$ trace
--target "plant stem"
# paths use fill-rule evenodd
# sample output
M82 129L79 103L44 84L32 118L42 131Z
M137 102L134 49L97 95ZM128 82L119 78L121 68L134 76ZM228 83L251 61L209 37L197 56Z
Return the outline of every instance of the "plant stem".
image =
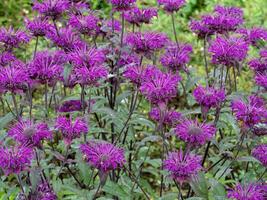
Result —
M45 86L45 108L46 110L45 117L48 118L48 84L46 81Z
M206 42L207 39L205 35L204 41L203 44L204 42L203 47L204 61L206 74L207 78L207 82L209 79L209 74L208 67L207 56L207 52L206 48L207 44L206 46L207 40Z
M26 194L25 193L22 182L20 175L18 174L17 176L18 182L20 186L21 190L23 194L26 199L27 200L28 200L28 198Z
M16 114L16 117L19 121L19 114L18 107L15 95L14 93L11 93L14 106Z
M39 37L37 35L36 40L34 52L34 59L36 56L37 49Z
M172 21L173 31L175 39L178 49L179 49L179 44L178 40L177 35L175 24L174 13L171 14Z

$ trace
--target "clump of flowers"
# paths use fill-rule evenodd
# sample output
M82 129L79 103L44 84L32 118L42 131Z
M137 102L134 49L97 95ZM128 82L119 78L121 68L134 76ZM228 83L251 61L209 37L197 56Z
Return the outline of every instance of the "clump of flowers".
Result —
M164 10L170 13L175 12L176 12L185 4L185 0L157 0L159 5L162 5Z
M192 145L193 146L199 146L203 145L208 141L214 136L216 132L216 128L212 125L204 123L200 123L196 120L184 120L176 126L175 131L176 136L180 139Z
M68 145L70 145L72 141L73 140L77 138L81 137L82 134L86 134L88 131L88 126L84 119L78 118L77 118L74 120L73 121L71 117L68 118L63 116L58 116L56 120L55 127L57 130L61 132L65 143Z
M260 145L259 145L252 150L252 154L255 158L261 162L263 166L267 167L267 144L262 144Z
M242 185L239 183L238 183L233 190L228 191L228 195L227 193L228 198L235 200L265 200L264 191L261 185L253 183L249 183L249 184Z
M13 138L14 138L14 140L23 144L31 146L40 146L42 140L51 139L52 139L52 133L49 129L48 125L47 124L42 122L40 123L33 123L32 121L28 120L22 121L24 120L21 120L18 122L13 126L12 126L8 132L8 135Z
M254 46L257 46L258 42L263 41L267 41L267 30L263 29L265 28L257 27L253 27L255 28L248 29L242 28L237 31L239 33L243 34L245 38L246 42L247 41Z
M0 166L6 175L13 174L18 174L23 171L27 169L30 166L33 155L33 153L32 148L24 146L15 146L8 148L4 147L0 147L0 158L1 156L0 162Z
M169 153L169 154L166 160L164 160L164 169L168 171L170 173L171 177L177 181L181 184L184 182L190 181L192 177L198 173L201 169L201 156L196 155L192 153L184 152L181 150L178 151Z
M156 9L154 8L150 8L140 9L136 7L124 13L125 20L132 24L139 26L144 23L147 24L149 24L152 18L157 16L158 14Z
M113 144L103 141L91 141L86 144L81 145L80 149L81 151L85 156L85 158L88 163L102 172L107 172L107 171L116 169L122 167L126 161L125 160L124 154L124 150L113 145Z

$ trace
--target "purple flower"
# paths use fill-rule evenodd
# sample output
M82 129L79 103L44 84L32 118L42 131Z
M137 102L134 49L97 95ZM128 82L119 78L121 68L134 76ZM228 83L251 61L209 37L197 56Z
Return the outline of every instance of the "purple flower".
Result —
M44 18L44 19L40 17L36 17L31 21L28 19L25 20L26 27L32 34L32 35L36 37L41 36L45 36L47 33L52 32L53 28L53 27L49 22L48 20Z
M132 47L134 51L138 54L145 55L149 57L153 52L158 50L164 47L168 41L168 39L166 35L162 33L151 32L147 32L143 33L138 32L136 33L129 33L126 38L126 43Z
M29 77L27 71L27 70L24 64L19 65L12 63L10 66L6 67L0 67L0 90L2 90L5 92L9 91L13 93L18 93L26 90L29 82Z
M121 11L125 11L131 9L134 5L136 1L137 0L108 0L112 5L114 10Z
M58 109L59 112L70 112L81 111L82 109L82 102L79 100L71 100L67 101L63 102L63 103Z
M66 53L71 52L75 50L76 49L81 49L85 47L86 45L81 39L79 34L73 31L74 30L70 27L65 27L67 28L63 28L59 29L58 34L56 30L53 30L53 32L47 35L48 38L59 47L63 49Z
M151 20L153 17L157 17L158 13L157 14L157 9L153 8L140 9L136 7L124 13L125 20L132 24L134 24L138 26L140 26L142 23L149 24Z
M52 139L52 133L49 129L48 125L45 123L38 123L34 124L32 121L26 120L21 120L18 122L13 126L11 128L8 132L8 135L13 138L22 144L33 146L40 146L42 140L48 139Z
M149 113L149 117L150 116L152 120L156 121L158 124L161 120L162 121L164 125L172 127L173 125L177 124L180 119L181 121L181 113L178 112L172 109L164 111L161 113L160 109L158 107L154 107Z
M134 54L135 53L122 52L122 54L117 63L117 65L119 68L124 67L131 66L135 66L139 64L140 62L140 57L139 59L138 55Z
M201 170L201 156L196 155L191 153L184 153L181 149L180 151L174 152L169 153L167 158L164 162L164 169L170 172L171 177L177 181L181 184L188 181Z
M33 9L37 11L41 14L45 16L45 17L49 17L53 19L54 20L58 18L68 9L69 9L70 5L70 4L69 0L44 0L41 2L34 0L34 2Z
M100 24L100 19L93 14L94 13L89 13L89 14L85 16L83 15L72 15L70 19L69 20L69 25L71 25L75 29L81 33L86 35L90 35L92 36L97 35L100 31L100 27L99 22Z
M34 197L35 199L42 200L57 200L57 197L55 193L51 187L50 185L49 187L49 183L45 183L47 182L39 184L38 185L35 196Z
M231 199L238 200L265 200L263 186L254 183L242 185L239 182L235 187L235 188L229 191L228 192L227 197Z
M210 36L214 34L214 30L212 30L202 21L204 20L198 20L200 21L194 20L193 19L190 23L190 27L192 31L196 34L197 34L198 38L204 39L209 37Z
M220 36L218 36L211 44L209 51L212 55L212 63L215 64L221 64L227 66L236 66L237 63L240 62L246 58L248 50L248 44L243 38L237 37L233 37L227 38Z
M88 130L88 126L84 119L78 118L77 118L73 121L71 117L69 118L62 116L58 116L56 120L55 128L61 132L64 139L64 142L68 145L70 145L72 141L73 140L80 137L83 134L87 134Z
M168 12L173 13L171 12L176 12L187 2L184 0L157 0L159 5L163 5L163 9Z
M266 123L267 115L267 109L266 109L264 100L259 97L255 96L250 96L248 102L249 103L247 103L242 100L234 100L231 105L233 111L238 121L240 121L242 126L246 127L251 128L255 125L259 123Z
M190 60L190 55L192 52L192 47L191 45L183 44L179 44L179 48L177 45L178 44L173 44L169 46L168 46L164 55L160 59L163 66L173 71L177 71L182 70L187 71L186 66L185 66Z
M193 92L193 94L196 100L200 105L205 107L209 109L218 107L225 99L226 98L225 91L222 89L216 89L213 87L207 87L205 88L201 86L198 86Z
M216 128L212 125L204 123L200 123L196 120L185 120L176 126L175 132L176 136L182 140L187 143L189 143L194 146L198 146L203 145L208 141L214 136L216 132Z
M240 25L243 23L243 11L239 8L234 7L230 7L216 6L214 10L214 15L208 15L202 16L202 18L201 20L203 23L208 29L218 33L224 34L230 31L235 31L238 27Z
M243 28L238 30L237 32L243 34L245 38L246 42L247 41L254 46L257 46L258 41L263 40L267 41L267 30L263 28L259 27L255 27L251 29L247 29Z
M112 32L112 27L113 27L115 32L121 32L121 22L115 19L113 20L108 20L104 21L102 29L103 32ZM106 26L109 30L103 30Z
M15 146L10 148L0 147L0 158L1 156L0 162L0 166L3 170L6 175L13 174L11 173L18 174L23 171L30 166L33 155L32 148L30 148L23 146Z
M255 158L261 162L264 167L267 167L267 144L262 144L260 145L259 145L252 150L252 154Z
M255 77L256 84L262 87L266 90L267 90L267 73L263 73L261 74L257 74Z
M249 67L257 73L262 73L267 72L267 56L266 58L264 57L259 57L261 58L252 59L252 60L248 62Z
M107 172L107 171L116 169L122 167L126 161L125 160L124 154L124 150L113 145L113 144L103 141L90 141L90 142L86 144L82 144L80 148L81 151L85 156L88 163L102 172Z
M19 47L19 45L24 43L28 43L30 39L28 35L24 32L20 30L15 31L11 26L9 29L5 29L3 26L1 29L0 27L0 42L4 44L5 51L6 50L11 50L11 49Z
M5 51L1 53L0 54L0 65L2 66L6 66L10 64L12 62L17 60L15 56L9 51Z
M59 51L50 52L48 51L40 51L42 52L37 52L37 53L34 59L28 64L30 78L39 82L40 82L41 84L52 83L63 77L64 64L66 63L66 57L63 52Z

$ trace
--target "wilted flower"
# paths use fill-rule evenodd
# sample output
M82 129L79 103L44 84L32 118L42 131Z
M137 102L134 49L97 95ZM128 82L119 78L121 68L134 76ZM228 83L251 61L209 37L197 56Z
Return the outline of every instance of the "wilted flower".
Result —
M259 123L266 122L267 116L267 110L265 107L266 104L265 104L264 100L259 97L255 96L250 96L247 104L246 102L245 102L241 100L234 100L231 105L232 109L237 119L237 120L241 122L243 127L244 126L250 128Z
M32 20L32 21L28 19L25 20L26 27L32 34L32 35L36 37L41 36L45 36L45 35L53 30L53 27L46 18L37 17Z
M149 24L152 18L157 16L157 9L153 8L150 8L140 9L136 7L124 13L125 20L132 24L139 26L143 23Z
M69 24L81 33L87 35L96 35L99 33L100 29L100 19L92 13L89 13L89 14L85 16L83 15L72 15L70 19L69 20Z
M91 141L86 144L82 144L80 148L81 151L85 156L88 163L102 172L107 172L107 171L116 169L122 167L126 161L125 160L124 154L124 150L113 145L113 144L103 141Z
M242 61L246 58L248 50L248 44L243 38L239 37L233 37L227 38L220 36L218 36L211 44L209 51L212 55L212 63L215 64L221 64L227 66L236 66L237 63Z
M164 162L164 169L170 172L171 177L180 183L182 183L188 181L201 170L201 156L196 155L192 153L184 153L181 149L180 151L174 152L169 153L167 158Z
M237 32L243 34L245 38L245 40L252 44L253 46L257 46L258 41L264 40L267 41L267 30L266 30L263 28L257 27L255 27L251 29L247 29L243 28L238 30Z
M238 183L233 190L228 191L227 197L231 199L238 200L265 200L264 193L262 186L258 184L253 183L249 184L242 185L239 183Z
M159 5L163 5L164 10L171 13L173 12L177 12L185 3L185 0L157 0L159 4Z
M165 54L160 58L162 65L170 70L175 71L182 70L187 71L186 67L185 65L189 62L190 58L191 57L189 57L192 52L192 46L187 44L179 44L179 48L177 45L178 44L172 44L166 48L166 50Z
M134 5L136 1L137 0L108 0L112 5L114 10L121 11L125 11L131 9Z
M84 119L78 118L77 118L73 121L71 117L69 118L62 116L58 116L56 121L55 128L61 132L65 143L68 145L70 145L72 141L73 140L80 137L83 134L87 134L88 130L88 126Z
M38 12L46 17L50 17L54 20L58 18L70 7L70 3L69 0L44 0L41 2L34 0L34 2L33 9L38 11Z
M20 30L15 31L11 26L9 29L5 29L3 26L1 29L0 27L0 42L4 44L5 51L6 50L11 50L11 49L19 47L19 45L24 43L28 43L30 39L28 35L24 32Z
M18 142L19 142L22 144L33 146L38 146L40 145L42 140L48 139L52 139L52 133L49 129L48 125L45 123L36 123L36 124L31 121L27 120L21 120L18 122L13 126L11 128L8 132L8 135Z
M51 83L55 82L63 76L64 65L66 62L66 57L63 52L59 51L50 52L48 51L39 51L41 52L37 52L35 58L28 64L30 78L39 82L42 84Z
M67 112L82 111L82 102L79 100L71 100L67 101L63 102L63 103L58 109L59 112Z
M153 32L148 32L142 33L138 32L136 33L129 33L126 38L126 43L132 47L134 51L138 54L146 55L147 56L151 56L152 53L164 47L166 44L168 40L167 36L165 34Z
M159 123L162 121L163 124L170 127L178 123L179 119L180 121L181 119L182 114L172 109L164 111L161 114L161 110L157 107L154 107L149 113L149 117L150 115L151 119Z
M256 146L252 151L252 155L258 160L261 162L264 167L267 167L267 144L263 144Z
M178 75L173 75L168 73L158 72L154 72L156 73L152 75L154 76L150 78L149 81L141 83L140 92L153 104L155 104L166 103L177 95L177 88L178 84L181 79L182 78Z
M176 136L182 140L187 143L189 143L194 146L198 146L203 145L208 141L214 136L216 132L216 128L212 125L204 123L200 123L196 120L185 120L176 126L175 132Z
M0 158L1 156L0 162L0 166L3 170L6 175L13 174L11 173L18 174L23 171L28 167L30 166L33 155L33 153L32 148L30 148L23 146L15 146L10 148L0 147Z

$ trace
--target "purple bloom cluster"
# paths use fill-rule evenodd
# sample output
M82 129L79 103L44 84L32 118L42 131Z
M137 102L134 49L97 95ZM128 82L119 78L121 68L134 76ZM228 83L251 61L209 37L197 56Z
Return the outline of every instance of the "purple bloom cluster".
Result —
M123 52L119 60L118 61L117 65L119 68L123 67L134 66L139 65L140 61L140 57L139 59L138 55L134 54L135 53L130 54L127 52Z
M170 13L179 11L181 7L185 4L185 0L157 0L159 5L162 5L164 10Z
M246 102L245 102L241 100L234 100L231 105L233 111L238 121L240 121L242 126L246 127L251 128L255 125L259 123L266 123L267 116L267 112L266 105L265 101L259 97L255 96L250 96L247 104Z
M9 51L5 51L1 53L0 54L0 66L3 66L1 67L9 65L10 63L17 60L15 56Z
M28 35L24 32L20 30L15 31L11 26L9 29L3 28L0 28L0 42L4 44L5 51L6 50L11 50L11 49L19 47L19 45L24 43L28 43L30 39Z
M260 145L259 145L252 150L252 154L255 158L261 162L264 167L267 167L267 144L262 144Z
M53 26L50 24L49 23L48 19L39 17L37 17L32 20L32 21L28 19L25 19L26 28L30 31L32 35L36 37L41 36L45 36L53 31Z
M265 200L264 192L263 187L263 186L254 183L242 185L239 183L238 183L233 190L228 191L227 197L234 200Z
M267 30L263 28L259 27L255 27L251 29L240 28L242 29L237 30L237 32L242 34L243 35L244 35L246 41L247 41L254 46L257 46L258 41L264 40L267 41Z
M126 11L132 8L134 5L136 1L137 0L108 0L112 5L114 10L121 11Z
M166 160L164 160L164 169L170 172L172 178L176 180L181 183L188 181L201 170L201 156L196 155L191 153L184 153L181 149L180 151L174 152L169 153L169 154Z
M52 189L50 185L49 187L49 183L41 183L43 184L39 184L36 191L37 194L35 194L35 198L39 200L57 200L57 196L53 190Z
M193 146L198 146L203 145L208 141L214 136L216 132L216 128L212 125L204 123L200 123L196 120L185 120L176 126L175 133L177 136L177 137L186 142L191 144Z
M165 54L160 58L162 65L170 70L175 71L182 70L187 71L186 67L185 66L190 60L190 55L192 52L192 46L187 44L179 44L179 46L176 45L178 44L172 44L166 48L166 50Z
M153 8L140 9L136 7L124 13L125 20L132 24L139 26L144 23L148 25L153 17L157 17L158 13L157 14L157 9Z
M107 172L107 171L116 169L122 167L126 161L124 155L124 150L113 145L113 144L103 141L90 141L89 143L81 145L80 150L81 148L81 151L85 156L88 163L102 172Z
M0 158L1 156L0 162L0 166L7 176L8 175L14 173L14 174L18 174L23 171L27 169L26 168L30 166L33 155L33 153L32 148L27 147L23 146L15 146L10 148L0 147Z
M67 112L82 111L82 102L79 100L71 100L67 101L63 102L63 103L58 109L59 112Z
M181 120L182 116L182 114L172 109L165 111L161 113L161 111L158 107L154 107L149 113L151 119L159 123L162 121L163 124L171 127L175 125Z
M242 61L246 58L248 50L248 43L243 39L244 38L231 36L232 37L228 38L222 36L218 36L212 43L210 46L209 51L212 55L212 63L215 64L221 64L227 66L236 66L238 62Z
M71 117L68 118L63 116L58 116L56 120L55 128L61 132L65 143L68 145L70 145L72 141L73 140L80 137L82 134L86 134L88 131L88 126L84 119L77 118L73 121Z
M129 33L126 38L126 43L132 47L134 51L138 54L144 55L150 57L153 52L158 50L164 47L165 46L168 39L166 35L162 33L151 32L139 33L141 32L137 32L135 33Z
M52 139L52 133L49 129L48 125L45 123L36 123L36 124L31 121L28 120L26 121L21 120L18 122L13 126L11 128L8 132L8 135L13 138L14 138L14 140L28 146L28 145L33 146L40 146L42 140L48 139Z

